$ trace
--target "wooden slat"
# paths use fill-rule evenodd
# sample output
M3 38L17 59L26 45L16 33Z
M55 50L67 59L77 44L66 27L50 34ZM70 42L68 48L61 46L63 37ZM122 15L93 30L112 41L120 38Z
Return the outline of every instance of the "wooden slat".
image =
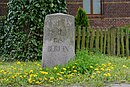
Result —
M88 28L86 34L86 47L88 50L90 46L89 45L90 40L89 42L90 39L90 28Z
M124 33L122 28L121 30L121 53L123 57L124 55Z
M126 31L126 55L128 59L129 56L129 28L127 28Z
M94 43L95 31L96 30L92 29L90 42L90 50L92 50L94 45Z
M96 50L99 50L99 30L96 30Z
M81 50L84 50L85 48L85 42L86 32L86 28L84 26L82 29L82 41L81 46Z
M103 31L100 30L100 51L103 52Z
M115 56L116 52L116 30L114 29L113 35L114 33L113 42L114 42L113 45L114 49L113 47L113 53Z
M115 33L116 35L115 30L113 27L111 30L111 55L115 55Z
M105 30L104 35L104 48L103 52L105 55L106 51L106 49L107 45L106 47L107 37L107 32Z
M117 56L121 55L120 54L120 30L119 27L116 31L117 33L116 38L117 36Z
M76 27L78 28L77 31L77 48L76 46L77 50L80 50L80 46L81 34L81 25L80 27Z
M110 48L111 40L110 42L111 38L110 40L111 35L110 37L111 33L110 35L110 30L106 33L108 33L107 36L107 54L110 55Z

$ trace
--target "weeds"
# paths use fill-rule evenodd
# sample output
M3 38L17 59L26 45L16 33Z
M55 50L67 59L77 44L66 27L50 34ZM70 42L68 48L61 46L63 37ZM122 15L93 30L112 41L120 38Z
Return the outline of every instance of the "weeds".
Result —
M110 82L130 82L130 60L124 59L126 58L113 57L107 56L100 54L87 54L89 53L85 50L86 51L78 52L75 58L75 60L71 61L69 61L69 63L63 66L58 65L54 67L50 68L46 68L42 69L41 66L41 61L29 62L19 62L21 61L13 62L0 62L0 85L3 86L20 86L37 85L52 86L75 85L85 85L98 86L102 86Z

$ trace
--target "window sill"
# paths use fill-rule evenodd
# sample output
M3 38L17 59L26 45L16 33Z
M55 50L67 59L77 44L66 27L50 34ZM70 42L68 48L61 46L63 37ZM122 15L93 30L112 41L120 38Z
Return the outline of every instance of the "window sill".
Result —
M103 15L98 14L94 14L90 15L92 14L87 14L88 18L92 19L95 18L93 19L98 18L103 18Z

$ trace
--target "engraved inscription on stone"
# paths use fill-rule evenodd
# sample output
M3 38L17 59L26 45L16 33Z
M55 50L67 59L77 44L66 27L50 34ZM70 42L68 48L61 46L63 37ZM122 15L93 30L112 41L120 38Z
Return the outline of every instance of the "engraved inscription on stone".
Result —
M44 34L43 43L42 60L42 67L50 67L54 66L58 64L63 64L67 63L70 59L74 58L75 52L75 36L74 32L75 27L74 22L74 17L70 15L59 13L55 14L47 15L45 19L44 28Z
M65 46L59 46L55 45L55 47L53 44L52 46L48 46L48 52L61 52L59 51L63 52L67 52L68 50L69 49Z

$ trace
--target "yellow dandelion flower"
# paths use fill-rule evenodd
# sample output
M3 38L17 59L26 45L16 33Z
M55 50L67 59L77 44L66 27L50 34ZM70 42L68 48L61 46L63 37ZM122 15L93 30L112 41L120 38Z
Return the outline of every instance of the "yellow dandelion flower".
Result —
M108 63L108 66L111 66L111 63Z
M29 73L33 73L33 70L30 70Z
M60 75L60 73L57 73L57 75Z
M72 66L72 68L75 68L75 66Z
M68 71L68 73L71 73L71 71Z
M78 72L76 71L78 70L73 70L74 73Z
M127 66L125 65L123 65L123 68L127 68Z
M39 64L37 64L37 66L42 66Z
M31 77L33 77L33 74L28 75Z
M110 67L112 69L115 67Z
M37 77L36 73L35 75L34 73L33 77Z
M57 70L57 67L54 67L54 70Z
M108 68L105 70L110 71L112 70Z
M12 76L10 77L14 79L15 77L16 76Z
M41 74L46 75L48 74L48 72L42 71L40 71Z
M92 73L95 75L96 75L96 73Z
M104 76L107 76L107 74L104 74Z
M57 78L60 80L63 80L63 78L61 77Z
M102 71L104 71L104 68L101 68Z
M44 78L45 82L47 79L45 76Z
M95 78L95 76L91 76L91 78Z
M16 68L12 68L15 70L16 70Z
M66 71L66 68L63 68L64 71Z
M109 73L107 73L107 76L111 76L111 74Z
M24 75L24 79L25 78L28 76Z
M40 82L42 79L43 78L39 78Z
M9 72L9 74L12 74L12 72Z
M43 82L36 81L36 84L41 84Z
M7 74L7 72L2 72L5 74Z
M73 75L74 75L74 73L70 73Z
M42 68L39 69L42 70Z
M4 70L1 70L0 72L4 72Z
M95 68L96 71L100 69L96 68Z
M18 77L23 78L21 75Z
M54 77L50 77L50 80L54 80Z
M106 64L102 64L103 67L106 67Z
M67 77L70 78L74 76L72 74L68 74Z
M17 77L17 74L13 75L16 77Z
M80 74L77 75L80 76Z
M90 68L93 68L93 66L90 66Z
M17 63L18 65L22 63L20 62L19 60Z
M59 72L62 74L64 74L64 72Z

